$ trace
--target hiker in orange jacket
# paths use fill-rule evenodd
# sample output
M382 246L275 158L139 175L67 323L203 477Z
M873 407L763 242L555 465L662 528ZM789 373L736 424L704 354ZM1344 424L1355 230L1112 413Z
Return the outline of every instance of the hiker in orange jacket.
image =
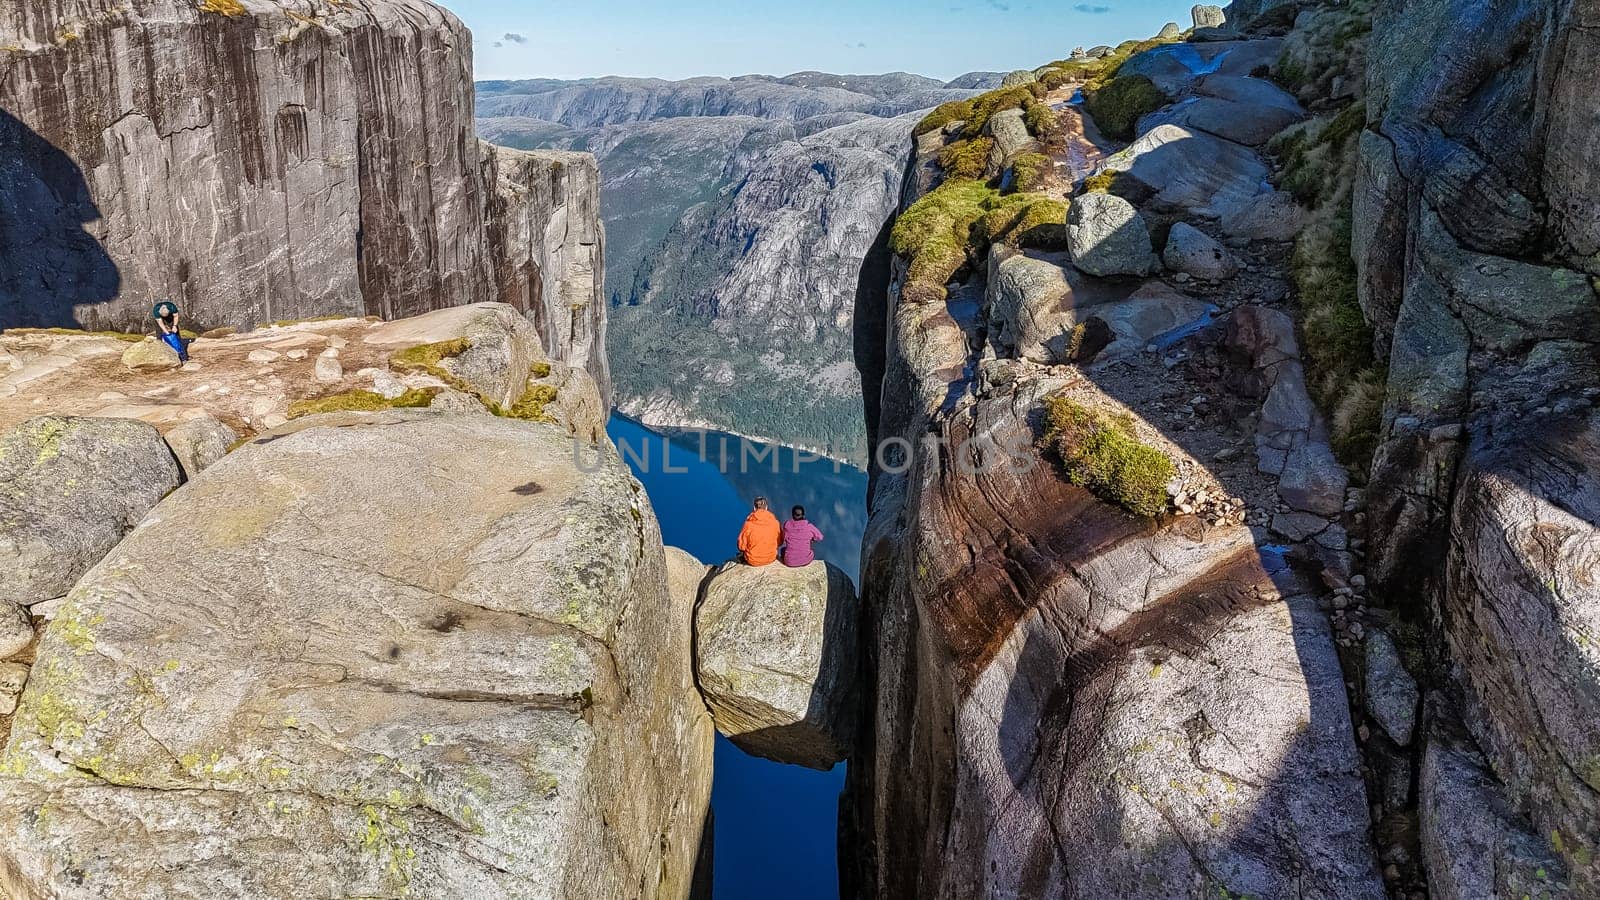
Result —
M781 533L781 528L776 518L768 509L768 501L763 497L757 497L754 502L754 510L746 519L738 539L739 559L749 566L764 566L776 561Z

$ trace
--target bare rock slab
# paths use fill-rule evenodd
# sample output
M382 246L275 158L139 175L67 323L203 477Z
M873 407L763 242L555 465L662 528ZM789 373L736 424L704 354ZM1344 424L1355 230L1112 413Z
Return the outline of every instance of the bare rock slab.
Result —
M563 428L490 416L439 416L420 409L300 419L296 431L258 440L226 456L166 501L71 593L45 635L13 725L0 792L0 865L44 896L82 898L350 897L679 898L686 896L706 809L714 731L692 680L689 606L670 593L658 526L647 499L614 452L598 450L579 465Z
M858 642L856 594L849 578L838 568L819 560L803 568L789 568L777 563L759 568L735 563L708 581L696 618L699 684L719 731L748 753L774 760L826 771L851 754L855 713Z

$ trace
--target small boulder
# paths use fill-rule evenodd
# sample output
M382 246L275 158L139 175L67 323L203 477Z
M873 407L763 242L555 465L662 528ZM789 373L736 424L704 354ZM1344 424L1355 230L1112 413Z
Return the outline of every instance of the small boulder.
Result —
M1181 222L1172 226L1162 260L1169 269L1198 278L1213 281L1220 281L1233 277L1239 271L1239 264L1236 258L1218 242L1188 223Z
M314 364L314 377L318 382L331 383L340 381L343 377L343 369L336 350L331 349L318 356Z
M1006 88L1023 85L1035 82L1039 79L1032 70L1017 70L1007 74L1002 80L1001 87Z
M1172 40L1176 39L1182 35L1182 30L1176 22L1167 22L1157 35L1158 39L1165 40Z
M990 117L987 128L1002 159L1009 158L1012 154L1036 144L1026 125L1023 110L1019 109L999 111Z
M1195 5L1191 11L1193 22L1195 28L1220 28L1225 26L1227 22L1227 16L1225 11L1222 7L1214 5Z
M1374 630L1367 636L1365 646L1365 677L1366 703L1368 711L1390 737L1401 747L1410 745L1416 723L1417 709L1420 697L1416 682L1407 671L1391 638L1383 630Z
M1124 198L1104 193L1087 193L1073 200L1067 215L1068 246L1074 265L1087 274L1102 276L1143 276L1152 273L1156 263L1147 226L1137 209Z
M145 422L129 419L60 417L48 416L26 420L0 439L0 542L0 599L27 606L64 595L86 571L99 562L158 502L181 483L178 462L157 430Z
M686 609L693 609L698 602L701 587L712 568L699 560L691 554L677 547L669 546L665 548L667 568L668 591L674 605Z
M183 364L178 355L170 346L149 336L145 340L130 345L123 353L121 359L123 366L136 373L150 373L170 370L178 368Z
M1339 464L1328 445L1319 441L1313 441L1289 451L1285 459L1278 487L1279 496L1292 508L1325 516L1335 516L1341 513L1350 474Z
M185 480L191 480L206 468L224 456L240 436L232 429L212 416L202 416L182 423L171 430L164 436L183 472Z
M1110 55L1114 52L1114 49L1108 45L1099 45L1086 50L1086 58L1093 59L1100 59Z
M269 349L259 348L249 352L246 357L247 361L251 363L260 364L270 363L279 359L281 355L277 352Z
M850 579L839 569L820 560L799 569L775 563L759 568L733 563L708 581L696 617L697 679L718 730L749 754L826 771L851 754L855 716L859 609Z

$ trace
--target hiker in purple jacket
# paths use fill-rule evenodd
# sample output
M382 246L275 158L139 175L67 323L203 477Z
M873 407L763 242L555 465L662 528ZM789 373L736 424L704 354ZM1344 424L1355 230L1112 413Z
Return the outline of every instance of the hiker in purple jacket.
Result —
M811 546L813 542L821 542L824 536L813 524L806 520L804 506L795 506L792 510L792 519L783 525L783 538L782 559L785 565L791 567L802 567L814 562L815 556Z

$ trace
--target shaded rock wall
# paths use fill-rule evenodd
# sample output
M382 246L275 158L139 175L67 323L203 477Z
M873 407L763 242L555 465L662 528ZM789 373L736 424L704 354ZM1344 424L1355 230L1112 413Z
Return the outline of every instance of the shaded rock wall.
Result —
M1424 839L1439 896L1483 896L1465 860L1439 851L1487 852L1502 872L1515 870L1539 845L1564 857L1576 894L1596 891L1595 849L1600 843L1599 663L1592 638L1600 619L1594 575L1600 538L1595 403L1600 394L1600 298L1596 294L1596 172L1600 172L1600 113L1592 97L1600 50L1594 34L1600 7L1591 0L1499 2L1412 0L1378 7L1369 59L1367 131L1361 137L1352 249L1359 272L1359 297L1389 371L1387 403L1369 490L1373 574L1381 591L1412 610L1430 631L1440 716L1460 716L1467 754L1483 753L1473 790L1497 796L1497 819L1533 833L1483 849L1439 812L1461 802L1446 774L1449 749L1429 748L1422 792Z
M0 207L7 211L0 242L0 324L139 329L155 299L174 297L200 329L342 313L400 317L461 303L504 300L529 313L545 333L549 354L586 368L607 386L597 173L590 158L492 149L473 138L470 36L455 17L425 0L253 0L209 7L177 0L30 2L0 8L0 149Z

